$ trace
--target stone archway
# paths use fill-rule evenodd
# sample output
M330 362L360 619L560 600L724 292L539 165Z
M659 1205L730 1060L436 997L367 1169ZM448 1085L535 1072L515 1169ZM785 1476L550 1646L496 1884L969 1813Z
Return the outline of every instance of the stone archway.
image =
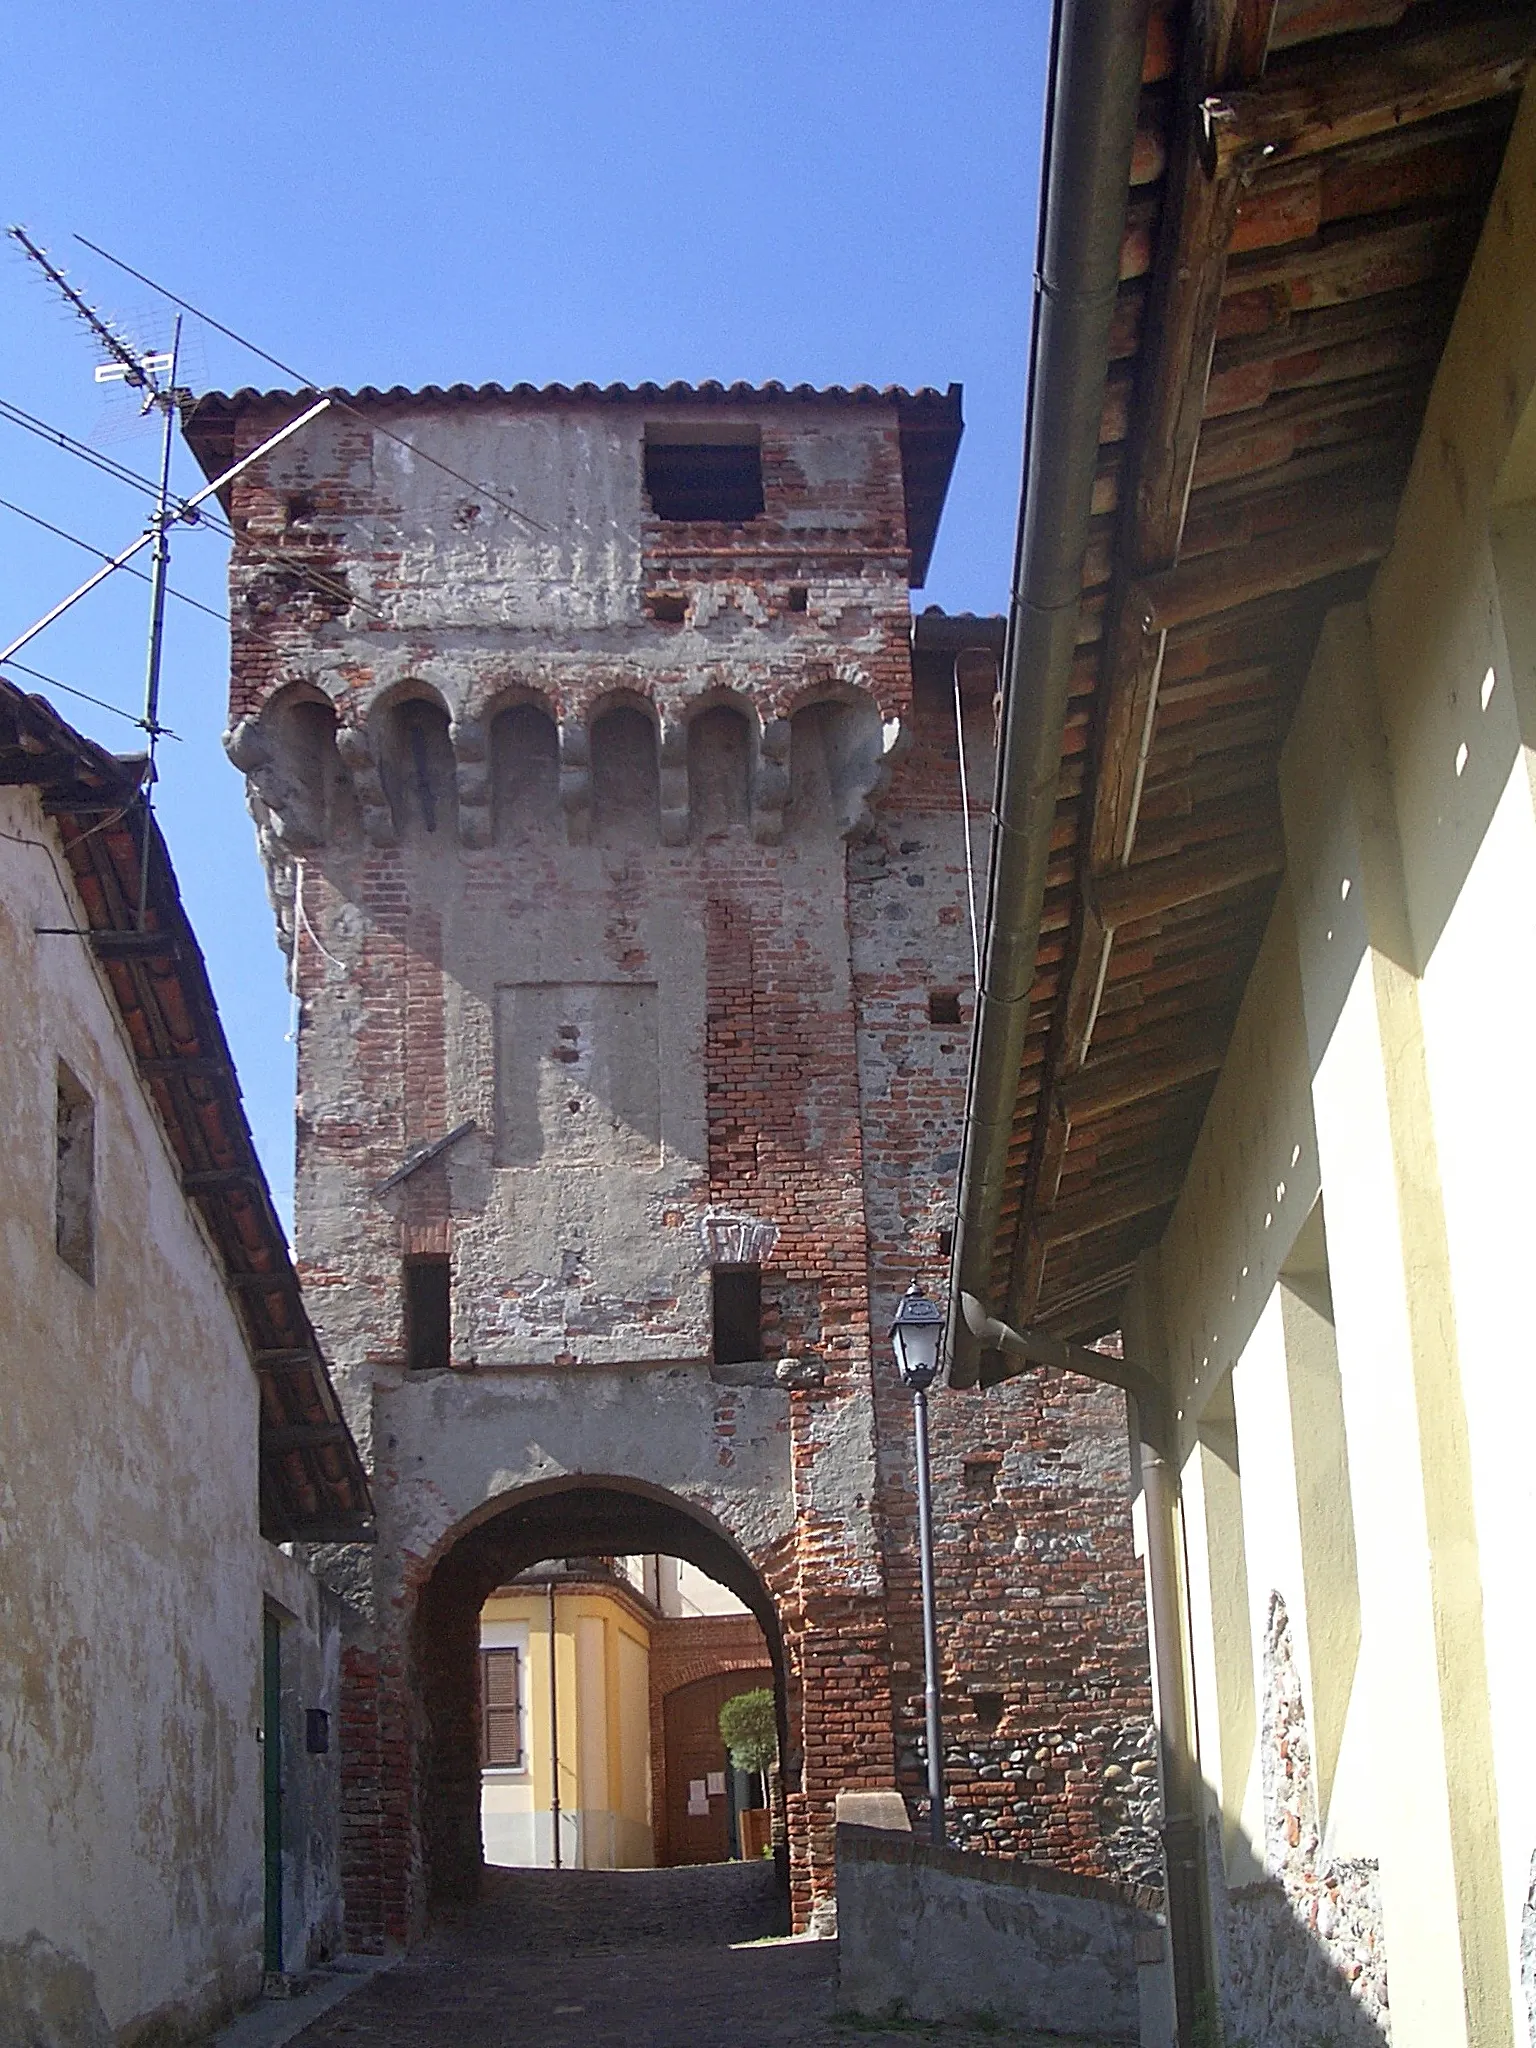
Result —
M627 1478L582 1475L528 1486L492 1500L447 1537L433 1568L417 1590L409 1642L409 1674L415 1704L413 1798L427 1911L476 1897L482 1870L477 1664L478 1618L487 1595L534 1565L555 1558L663 1553L685 1559L736 1594L756 1620L768 1645L778 1709L781 1755L789 1756L789 1677L779 1613L758 1567L720 1526L672 1494ZM783 1881L790 1875L783 1811L774 1816Z

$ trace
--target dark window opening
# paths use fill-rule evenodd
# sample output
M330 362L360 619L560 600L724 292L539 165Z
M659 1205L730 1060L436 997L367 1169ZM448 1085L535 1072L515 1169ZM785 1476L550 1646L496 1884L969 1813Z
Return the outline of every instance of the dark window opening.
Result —
M664 592L655 592L647 600L650 616L658 623L675 624L684 623L687 615L687 598L681 594Z
M296 493L288 496L285 503L285 523L290 527L307 523L315 517L317 508L314 496L309 493Z
M994 1459L968 1459L963 1462L963 1483L965 1490L988 1499L995 1498L998 1469L998 1462Z
M84 1281L94 1282L94 1104L86 1088L62 1060L57 1065L56 1104L55 1242L58 1254Z
M328 1710L321 1708L309 1708L305 1714L305 1749L307 1754L324 1755L330 1752L330 1718Z
M931 1024L942 1026L959 1026L962 1022L959 992L954 990L930 990L928 997L928 1015Z
M421 816L427 830L434 833L437 828L437 810L428 751L428 737L424 720L419 716L407 716L407 732Z
M645 488L655 515L665 521L705 521L740 524L759 516L764 508L761 448L757 431L738 427L727 430L729 438L711 437L692 424L684 430L648 427L644 446Z
M481 1746L483 1767L520 1768L523 1762L521 1740L520 1653L516 1648L481 1649Z
M954 1226L945 1226L938 1231L937 1248L939 1256L946 1259L952 1257L954 1246Z
M976 1691L971 1696L972 1710L978 1726L985 1732L994 1732L1002 1721L1004 1710L1004 1694L999 1691Z
M753 1266L721 1266L713 1269L713 1356L716 1364L755 1362L763 1356L762 1327L761 1268Z
M788 591L787 608L790 613L806 613L808 609L808 588L804 586L791 586Z
M450 1263L446 1255L418 1255L407 1258L403 1267L406 1359L407 1369L418 1371L445 1369L449 1364L450 1334Z

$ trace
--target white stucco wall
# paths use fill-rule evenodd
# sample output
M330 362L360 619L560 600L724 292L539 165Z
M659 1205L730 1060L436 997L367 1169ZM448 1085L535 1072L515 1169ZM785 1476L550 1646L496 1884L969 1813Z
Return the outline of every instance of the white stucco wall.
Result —
M166 1140L144 1096L93 955L78 938L36 935L34 927L85 922L33 791L0 790L0 1221L0 1933L0 2036L95 2043L158 2014L174 2031L258 1988L262 1933L261 1556L256 1494L257 1388L215 1260L181 1194ZM94 1285L80 1278L54 1249L55 1073L64 1059L95 1102L96 1238ZM51 2004L57 2035L35 2017Z
M1530 2042L1536 1987L1536 1810L1527 1739L1535 1670L1528 1595L1536 1393L1528 1366L1536 1118L1529 1073L1536 967L1536 309L1536 101L1528 92L1433 396L1390 553L1367 601L1328 620L1281 764L1288 871L1180 1202L1140 1283L1140 1302L1173 1370L1182 1426L1193 1649L1230 2027L1242 2035L1255 2011L1279 2029L1275 1992L1252 1966L1263 1941L1280 1954L1279 1899L1291 1916L1290 1989L1323 1996L1322 1966L1369 1982L1382 1948L1397 2048ZM1282 1272L1321 1188L1336 1356L1336 1430Z

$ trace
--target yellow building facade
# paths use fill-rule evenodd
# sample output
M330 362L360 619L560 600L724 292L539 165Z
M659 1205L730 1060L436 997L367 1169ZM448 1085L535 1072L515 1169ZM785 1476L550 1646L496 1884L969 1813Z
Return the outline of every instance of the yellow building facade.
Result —
M550 1581L499 1589L481 1613L482 1831L485 1860L494 1865L603 1869L649 1867L654 1862L650 1778L650 1630L644 1605L619 1584Z
M1226 2039L1392 2041L1396 2048L1502 2048L1531 2041L1536 1994L1536 1793L1527 1740L1536 1678L1530 1575L1536 1400L1529 1299L1536 1245L1536 469L1536 102L1527 90L1436 384L1391 547L1365 601L1330 614L1281 761L1285 877L1189 1171L1161 1244L1143 1257L1125 1317L1127 1353L1167 1377L1181 1480L1190 1692L1208 1812L1205 1872ZM1282 1980L1295 2005L1273 2007Z

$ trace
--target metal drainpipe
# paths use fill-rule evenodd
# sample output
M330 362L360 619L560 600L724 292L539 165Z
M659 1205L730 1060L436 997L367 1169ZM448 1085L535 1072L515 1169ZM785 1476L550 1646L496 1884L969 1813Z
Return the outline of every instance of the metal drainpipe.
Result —
M1007 1152L1028 1014L1075 637L1141 82L1149 0L1057 0L1054 16L1031 339L1024 477L1004 664L1006 687L988 881L986 958L974 1032L951 1292L964 1287L989 1302L994 1245L1007 1175ZM960 1315L951 1313L951 1383L974 1384L977 1355Z
M560 1754L559 1748L556 1607L556 1585L552 1577L548 1585L549 1631L549 1656L550 1662L549 1685L551 1784L552 1862L556 1871L562 1867L560 1832L561 1815L559 1789Z
M1183 1577L1180 1567L1179 1481L1176 1467L1159 1446L1143 1441L1139 1447L1146 1534L1151 1646L1156 1677L1168 1931L1179 2042L1189 2044L1208 2037L1201 2030L1212 2026L1215 1979L1210 1941L1200 1804L1183 1614Z

